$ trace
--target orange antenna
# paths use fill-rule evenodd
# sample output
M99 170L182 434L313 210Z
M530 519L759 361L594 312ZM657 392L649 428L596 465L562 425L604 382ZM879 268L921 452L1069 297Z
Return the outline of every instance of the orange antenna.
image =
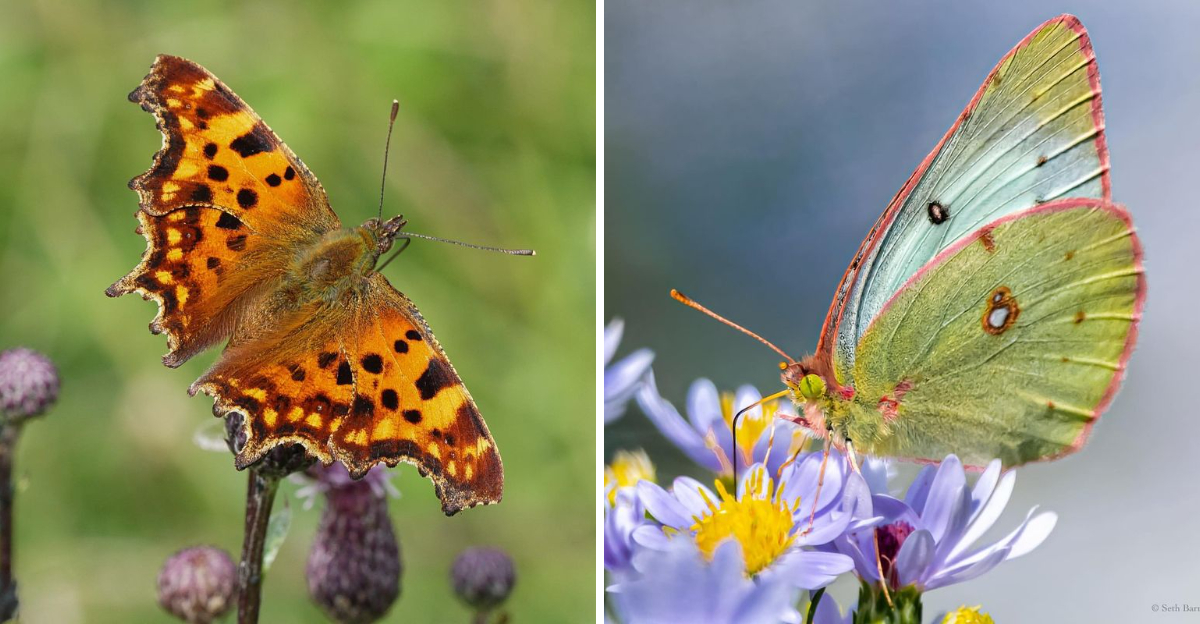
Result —
M789 363L795 363L795 359L788 355L772 343L759 335L717 314L676 290L673 289L669 292L672 298L721 322L754 338L787 359Z

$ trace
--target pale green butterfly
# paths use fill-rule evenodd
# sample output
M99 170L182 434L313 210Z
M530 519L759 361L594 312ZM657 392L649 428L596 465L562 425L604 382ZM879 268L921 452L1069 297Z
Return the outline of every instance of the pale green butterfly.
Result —
M1074 16L1064 15L1042 24L1000 61L950 130L907 181L864 240L843 277L825 321L816 353L802 360L780 363L785 390L802 409L797 422L843 449L847 444L873 455L937 462L953 452L967 465L981 466L997 457L1007 466L1056 458L1079 449L1118 388L1135 341L1146 292L1141 247L1126 209L1110 202L1109 164L1096 61L1086 30ZM708 312L681 294L677 299Z

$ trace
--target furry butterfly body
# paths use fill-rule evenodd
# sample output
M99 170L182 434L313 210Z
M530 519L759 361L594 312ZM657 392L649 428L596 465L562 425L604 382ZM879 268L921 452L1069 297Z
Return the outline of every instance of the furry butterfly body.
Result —
M242 413L247 442L235 458L239 468L253 464L276 445L296 443L323 462L341 461L356 476L378 463L410 462L433 481L445 513L501 500L503 478L500 456L476 405L415 305L375 270L378 259L401 234L404 219L370 220L360 227L343 228L317 179L255 113L207 70L185 59L161 55L130 99L155 116L165 141L150 170L129 183L139 196L139 230L150 244L139 266L107 290L109 297L136 291L160 304L150 331L167 335L169 350L163 363L174 368L211 345L229 339L220 359L188 389L215 397L214 414Z
M864 240L837 289L814 356L784 365L782 380L803 411L800 422L840 447L848 442L869 453L931 462L955 452L968 464L981 465L997 457L1007 466L1058 457L1078 449L1118 388L1135 341L1145 296L1141 248L1128 211L1112 202L1098 71L1088 34L1076 18L1063 15L1040 26L999 62L951 129L908 180Z

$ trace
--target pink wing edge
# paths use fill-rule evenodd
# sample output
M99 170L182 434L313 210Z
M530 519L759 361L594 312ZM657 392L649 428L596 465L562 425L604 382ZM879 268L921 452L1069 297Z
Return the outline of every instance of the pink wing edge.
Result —
M834 316L839 304L843 305L850 289L842 290L848 279L853 284L862 268L860 260L870 255L881 239L880 235L888 229L902 205L947 141L975 109L993 78L1005 62L1028 44L1036 34L1053 24L1061 22L1080 35L1079 44L1081 53L1088 59L1088 77L1095 97L1092 103L1092 113L1095 126L1100 129L1096 143L1102 174L1101 178L1103 202L1111 203L1110 161L1106 140L1100 81L1094 50L1086 29L1076 16L1069 14L1062 14L1043 23L1034 29L996 63L964 110L936 145L906 181L860 245L850 265L846 270L835 291L835 299L828 311L822 327L815 355L822 368L832 371L833 341L844 314L844 307Z
M1062 211L1087 206L1104 210L1121 218L1125 223L1131 236L1137 280L1132 324L1113 378L1100 400L1092 410L1092 418L1069 446L1063 452L1033 460L1038 462L1055 460L1075 452L1084 446L1095 424L1114 398L1125 376L1126 365L1134 350L1144 307L1147 289L1143 263L1143 249L1130 213L1123 206L1108 201L1092 198L1067 198L1039 205L1000 218L984 226L948 247L927 263L905 282L893 297L886 302L868 328L890 308L899 294L908 288L930 270L958 251L974 242L999 225L1035 214ZM941 459L914 459L918 463L940 464ZM982 470L987 466L963 465L974 472Z

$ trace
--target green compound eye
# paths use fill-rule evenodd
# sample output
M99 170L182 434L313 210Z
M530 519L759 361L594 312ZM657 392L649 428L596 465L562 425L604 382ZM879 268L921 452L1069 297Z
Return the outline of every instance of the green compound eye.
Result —
M799 384L799 389L801 394L805 399L814 400L824 396L826 389L826 385L822 378L815 374L808 374L803 377Z

